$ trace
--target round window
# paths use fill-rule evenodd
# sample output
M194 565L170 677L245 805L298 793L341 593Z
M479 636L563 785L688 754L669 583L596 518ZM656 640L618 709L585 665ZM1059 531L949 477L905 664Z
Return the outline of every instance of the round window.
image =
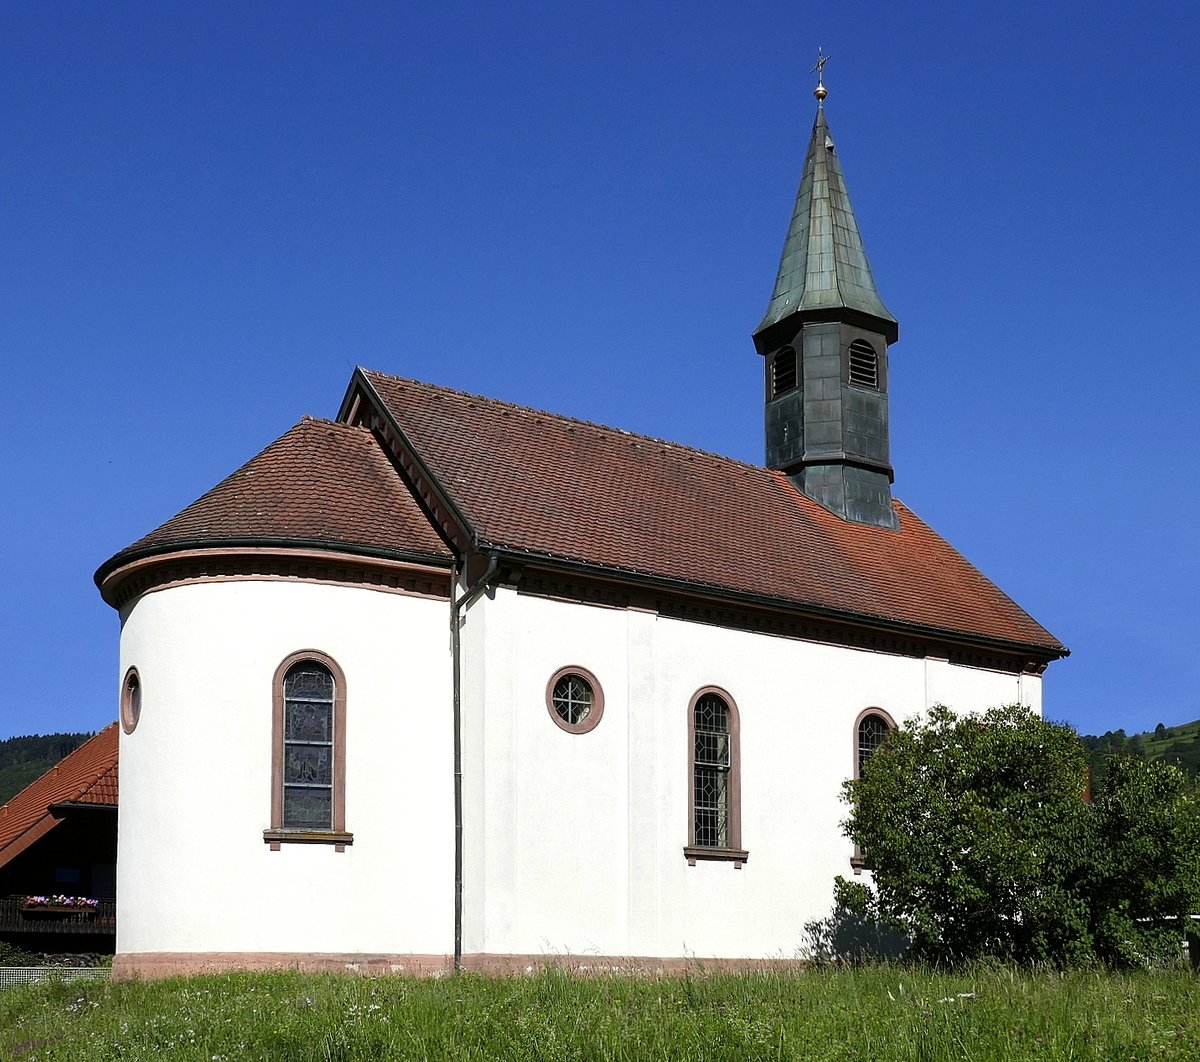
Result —
M550 716L558 726L569 733L580 734L590 731L599 723L603 713L603 694L598 682L592 673L580 667L569 667L558 670L551 678L547 686L547 706Z
M122 687L120 709L121 720L123 729L126 734L132 733L138 724L141 708L141 687L139 673L134 666L127 671Z

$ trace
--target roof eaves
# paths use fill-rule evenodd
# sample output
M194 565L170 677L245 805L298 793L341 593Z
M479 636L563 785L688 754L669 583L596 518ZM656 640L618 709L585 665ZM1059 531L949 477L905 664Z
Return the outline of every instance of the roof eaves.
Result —
M837 609L826 606L734 590L717 584L698 583L661 576L635 569L621 568L490 542L479 544L480 551L495 552L503 558L539 561L549 566L614 579L619 579L688 595L709 597L754 606L831 620L857 626L868 625L895 632L1005 652L1025 654L1047 662L1070 655L1070 650L1059 642L1039 643L1002 639L886 617L881 615Z
M120 805L116 803L103 803L92 801L66 800L49 805L48 810L53 814L63 811L73 811L77 810L90 811L116 811Z
M46 813L33 821L19 834L6 845L0 849L0 867L5 866L51 830L63 820L51 813L48 806Z
M287 553L302 551L336 554L342 557L360 557L366 562L373 560L398 564L413 564L450 571L452 561L440 554L406 550L393 550L380 546L365 546L325 539L257 538L253 536L221 538L180 539L124 550L104 562L92 577L103 599L115 607L110 581L123 570L159 557L166 557L195 550L224 550L232 552L246 550Z
M94 576L94 583L103 591L106 580L115 572L131 563L161 555L196 549L301 549L349 554L367 559L376 559L427 565L447 569L452 565L446 557L417 551L397 550L325 539L312 539L295 537L241 536L202 536L174 540L126 549L115 555L99 567Z

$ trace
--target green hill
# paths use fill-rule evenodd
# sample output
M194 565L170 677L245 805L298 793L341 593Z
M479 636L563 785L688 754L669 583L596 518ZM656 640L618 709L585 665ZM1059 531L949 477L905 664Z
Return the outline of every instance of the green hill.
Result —
M85 742L93 734L86 733L57 733L45 735L26 735L0 740L0 805L5 802Z
M1200 778L1200 720L1169 727L1161 723L1152 731L1126 735L1125 730L1110 731L1098 736L1084 735L1080 738L1088 752L1094 781L1100 780L1105 772L1105 762L1110 755L1121 754L1136 756L1147 760L1168 762L1178 766L1193 778Z

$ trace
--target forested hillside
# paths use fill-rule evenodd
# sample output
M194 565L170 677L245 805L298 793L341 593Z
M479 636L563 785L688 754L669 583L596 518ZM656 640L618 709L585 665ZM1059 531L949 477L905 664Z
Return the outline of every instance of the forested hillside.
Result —
M1124 754L1148 760L1160 760L1177 765L1193 778L1200 778L1200 720L1169 727L1161 723L1152 731L1127 736L1124 730L1111 731L1099 736L1081 735L1081 740L1087 749L1095 783L1104 776L1106 759L1111 755Z
M18 736L0 741L0 805L5 802L92 736L87 732Z

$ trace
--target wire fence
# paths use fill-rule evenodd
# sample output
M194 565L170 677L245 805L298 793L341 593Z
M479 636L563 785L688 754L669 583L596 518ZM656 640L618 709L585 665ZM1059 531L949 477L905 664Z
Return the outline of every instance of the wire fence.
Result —
M22 984L31 984L50 979L57 979L65 982L89 979L99 979L108 980L111 976L111 969L107 967L61 967L57 966L5 967L0 966L0 989Z

